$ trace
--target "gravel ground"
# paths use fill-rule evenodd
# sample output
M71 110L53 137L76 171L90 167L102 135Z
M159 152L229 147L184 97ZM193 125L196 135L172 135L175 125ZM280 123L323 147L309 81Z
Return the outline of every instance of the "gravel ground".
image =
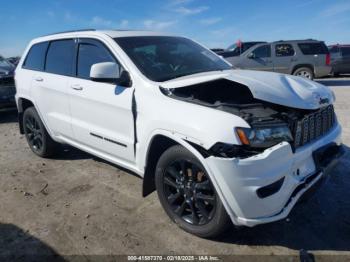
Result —
M312 199L297 206L286 220L252 228L231 228L224 236L214 240L205 240L186 233L171 222L163 211L155 193L145 199L141 197L142 180L134 175L93 156L68 147L54 159L40 159L33 154L28 147L24 138L18 131L16 112L0 112L0 211L0 258L6 258L10 260L24 258L24 255L57 255L57 259L71 255L76 255L80 257L69 257L89 260L91 255L147 255L163 254L234 255L236 259L253 258L257 255L272 255L282 261L285 255L291 256L289 260L298 259L300 249L306 250L319 260L350 259L350 149L346 146L350 144L350 80L339 80L325 79L326 84L332 85L337 97L335 108L343 128L343 140L347 151L325 186L320 189Z

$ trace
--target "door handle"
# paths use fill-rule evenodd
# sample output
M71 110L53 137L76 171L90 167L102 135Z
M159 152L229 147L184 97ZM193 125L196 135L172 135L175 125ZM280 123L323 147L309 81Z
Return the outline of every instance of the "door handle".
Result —
M35 81L39 82L43 82L43 78L41 77L37 77L36 76Z
M83 87L78 84L76 85L72 85L71 88L75 90L79 91L83 90Z

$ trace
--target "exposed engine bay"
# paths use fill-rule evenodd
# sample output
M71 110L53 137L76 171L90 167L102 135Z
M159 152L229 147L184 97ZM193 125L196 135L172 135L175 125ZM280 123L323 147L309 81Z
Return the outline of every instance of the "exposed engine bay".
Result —
M225 79L220 79L212 81L183 87L169 89L161 88L161 91L166 95L172 98L224 111L238 116L245 120L253 128L257 128L282 124L287 125L291 132L293 141L289 141L294 149L305 144L327 132L333 126L335 119L333 106L331 105L315 110L298 109L275 104L260 100L254 98L250 90L247 86Z

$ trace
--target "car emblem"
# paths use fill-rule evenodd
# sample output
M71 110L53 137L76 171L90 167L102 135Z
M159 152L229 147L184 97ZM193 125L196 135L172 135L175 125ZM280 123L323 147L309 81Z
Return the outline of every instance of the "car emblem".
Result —
M321 98L319 99L319 103L320 105L324 104L328 104L329 103L329 99L327 98Z
M322 98L320 94L315 92L314 91L313 95L317 103L320 105L329 103L329 98L325 97Z

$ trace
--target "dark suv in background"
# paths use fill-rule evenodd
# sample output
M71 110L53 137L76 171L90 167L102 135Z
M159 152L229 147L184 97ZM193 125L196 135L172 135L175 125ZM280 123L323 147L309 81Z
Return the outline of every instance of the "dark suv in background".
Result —
M333 45L328 47L331 55L331 59L332 73L334 76L338 76L340 74L349 74L350 72L350 45Z
M330 59L330 55L327 47L324 42L310 39L306 40L279 41L255 45L247 50L239 56L228 57L224 58L236 68L245 69L269 71L297 75L310 79L327 76L331 73Z
M10 63L0 56L0 109L6 108L9 107L15 107L15 101L14 97L16 92L14 82L14 74L15 66Z

